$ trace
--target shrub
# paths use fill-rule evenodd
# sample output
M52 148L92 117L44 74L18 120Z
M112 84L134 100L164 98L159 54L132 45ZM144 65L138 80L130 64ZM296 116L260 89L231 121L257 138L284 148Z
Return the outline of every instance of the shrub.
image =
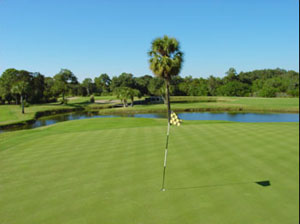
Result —
M29 107L31 105L26 101L24 101L24 107Z
M299 86L298 88L290 90L288 90L288 94L291 96L295 97L299 97Z
M269 87L267 87L263 88L263 89L259 91L259 96L264 97L276 97L276 94L278 90L275 88L271 87L267 88Z
M29 107L30 105L25 99L24 102L24 107ZM22 104L20 102L19 106L22 107Z
M287 93L283 92L277 92L276 95L276 97L289 97L289 95Z
M60 104L66 104L64 105L68 104L68 99L64 98L66 99L60 99Z
M92 103L96 102L95 101L94 95L91 95L90 98L90 102Z

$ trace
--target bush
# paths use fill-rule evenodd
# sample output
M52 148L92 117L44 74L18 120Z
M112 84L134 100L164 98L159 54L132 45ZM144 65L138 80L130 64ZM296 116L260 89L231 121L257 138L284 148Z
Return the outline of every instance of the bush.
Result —
M66 104L64 105L68 104L68 99L64 98L66 99L60 99L60 104Z
M0 104L5 104L5 99L0 96Z
M29 107L31 105L26 101L24 101L24 107Z
M24 107L29 107L31 105L26 101L24 99ZM19 106L22 107L22 106L21 102Z
M299 97L299 86L298 88L290 90L288 90L288 94L291 96L295 97Z
M277 92L276 95L276 97L289 97L289 95L287 93L283 92Z
M259 91L259 96L264 97L276 97L276 93L279 91L275 88L271 87L268 88L267 87L263 88L263 89Z
M52 97L47 100L44 101L48 103L57 102L57 98L56 97Z
M91 95L90 98L90 102L92 103L96 102L95 101L94 95Z

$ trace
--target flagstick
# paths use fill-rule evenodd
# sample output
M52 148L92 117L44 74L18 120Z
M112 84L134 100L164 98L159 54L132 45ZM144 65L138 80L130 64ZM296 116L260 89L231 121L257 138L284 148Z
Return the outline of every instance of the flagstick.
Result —
M165 179L166 165L167 161L168 145L169 135L170 125L170 121L168 118L168 126L167 131L166 146L164 159L164 163L163 176L162 187L161 191L165 191Z
M169 83L167 79L166 82L166 95L168 110L167 109L168 119L168 124L167 133L166 146L165 150L164 163L163 176L162 187L161 191L165 191L165 175L166 169L167 157L168 147L169 133L170 129L171 115L170 96L169 91Z

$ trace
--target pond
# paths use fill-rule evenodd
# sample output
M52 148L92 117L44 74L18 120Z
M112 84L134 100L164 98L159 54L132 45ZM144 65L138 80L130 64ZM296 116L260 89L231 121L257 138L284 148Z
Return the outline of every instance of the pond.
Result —
M212 112L181 112L177 113L180 119L185 120L220 120L240 122L299 122L299 114L283 113L246 113ZM166 118L166 113L159 113L137 114L131 114L109 115L100 115L96 112L79 111L81 112L77 112L66 114L60 114L52 116L47 117L43 117L37 120L33 123L18 127L8 128L4 130L0 130L0 132L17 130L26 129L30 129L49 125L64 121L85 119L92 118L117 117L124 117L147 118Z

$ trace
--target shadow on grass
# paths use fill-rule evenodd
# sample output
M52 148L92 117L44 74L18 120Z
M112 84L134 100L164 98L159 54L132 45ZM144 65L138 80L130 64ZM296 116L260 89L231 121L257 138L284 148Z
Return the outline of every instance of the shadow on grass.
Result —
M222 184L209 185L195 186L187 187L171 188L167 188L167 190L180 190L197 189L206 188L219 187L228 186L239 185L254 184L252 183L257 184L263 187L271 186L271 182L269 180L265 180L263 181L247 182L232 183Z
M194 103L204 103L219 102L216 100L211 99L209 100L171 100L171 103L179 103L183 104Z
M49 107L47 106L60 107L66 106L77 107L81 107L91 104L90 102L84 102L74 103L70 102L66 104L58 103L60 102L54 102L56 103L40 104L34 104L31 106L45 106Z

